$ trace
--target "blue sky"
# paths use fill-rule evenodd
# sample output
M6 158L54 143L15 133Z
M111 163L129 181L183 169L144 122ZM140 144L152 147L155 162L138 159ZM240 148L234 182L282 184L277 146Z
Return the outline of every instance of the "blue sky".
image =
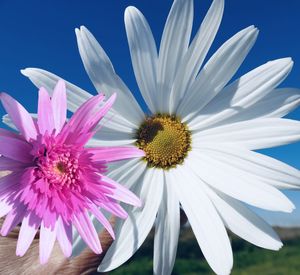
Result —
M19 70L28 67L39 67L53 72L89 91L96 93L85 72L78 54L74 30L81 25L88 27L96 37L111 58L116 70L136 96L141 100L132 70L123 20L123 14L126 7L132 4L142 11L148 20L158 44L159 43L165 20L172 2L171 0L86 0L61 1L57 0L36 0L18 1L0 0L0 27L1 38L0 51L0 90L10 93L32 112L36 112L37 91L30 81L20 74ZM219 32L209 54L210 55L227 39L238 31L250 25L256 25L260 30L260 35L256 44L235 77L237 77L269 60L290 56L295 62L293 71L281 87L300 87L300 35L298 29L300 22L299 12L300 8L300 1L288 1L276 0L270 1L253 0L249 1L227 0L225 4L225 12ZM295 167L300 168L300 143L262 151L267 154L283 161ZM259 212L272 223L278 223L283 225L300 224L300 192L287 192L288 195L299 208L291 215L287 215L275 213L271 214L261 211ZM195 0L195 8L194 31L197 29L211 1L207 0ZM300 108L288 116L300 120ZM0 107L0 116L4 114L4 108Z

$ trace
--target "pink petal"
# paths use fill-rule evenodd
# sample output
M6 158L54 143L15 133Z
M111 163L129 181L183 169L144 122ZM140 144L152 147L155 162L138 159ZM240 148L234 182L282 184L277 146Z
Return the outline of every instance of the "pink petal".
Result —
M70 257L72 253L72 228L71 224L67 224L59 217L58 221L57 234L57 239L61 248L62 251L65 256L66 257Z
M9 213L6 217L2 226L1 230L1 234L2 236L6 236L13 228L21 222L24 217L25 213L25 208L23 204L20 204L11 211Z
M31 244L36 234L41 222L41 219L37 217L37 216L33 214L28 215L23 218L22 223L20 230L18 238L16 253L17 256L23 256L26 252Z
M93 154L92 159L95 161L103 161L110 162L137 157L142 157L146 154L141 150L136 147L132 147L126 146L128 147L106 147L90 148L86 148L87 152Z
M114 193L112 194L107 194L107 196L119 201L125 202L125 203L140 207L142 205L141 201L136 195L126 188L113 180L105 176L103 176L102 175L101 180L112 185L115 189L112 189Z
M40 241L39 245L40 261L41 264L46 264L48 260L53 249L54 244L56 239L57 225L55 224L54 228L48 227L45 226L43 220L41 224L40 235Z
M0 218L1 218L6 215L12 210L13 206L13 204L8 202L7 199L8 198L1 198L0 203Z
M86 120L92 115L94 115L94 111L95 107L99 108L99 104L104 100L104 95L100 94L91 98L79 107L79 108L73 115L65 126L63 130L64 135L65 134L76 133L81 132L82 129L85 124Z
M29 142L30 138L35 139L37 135L37 132L33 121L31 116L22 105L6 93L0 93L0 98L5 109L8 114L17 128L25 138Z
M47 91L43 88L42 87L39 91L38 108L38 121L37 121L39 128L39 133L44 134L47 130L49 134L51 134L54 128L54 123L53 112L50 97Z
M84 132L89 132L95 128L99 122L106 114L111 108L116 98L116 94L113 94L105 103L101 108L97 106L94 109L94 114L90 113L89 116L87 116L84 128Z
M100 205L101 207L114 215L123 219L126 219L128 216L127 212L117 203L113 201L109 202L106 202Z
M54 110L53 114L54 120L54 126L56 130L56 134L60 132L66 120L67 111L67 107L66 90L65 82L61 80L59 80L55 88L54 89L53 95L51 101L53 111Z
M11 171L16 171L24 169L26 166L26 164L22 163L6 157L2 156L0 158L0 171L10 170Z
M66 141L70 143L82 144L82 145L86 143L87 139L91 137L94 134L93 131L96 126L103 117L108 111L111 107L115 99L115 95L111 96L105 104L101 106L100 105L104 98L102 94L95 96L90 99L85 103L77 110L69 121L65 126L62 132L61 138ZM83 139L79 142L78 140L79 138ZM83 138L82 135L86 135Z
M22 140L9 137L0 136L0 154L1 154L6 157L25 163L29 163L32 162L32 155L30 155L30 150L31 152L32 147L30 144L25 141Z
M22 179L22 177L26 177L23 175L28 172L24 171L18 172L13 172L5 176L0 178L0 196L6 196L17 189L20 185L20 183Z
M11 137L17 139L24 140L24 138L22 136L11 131L10 131L0 128L0 136L9 137Z
M78 232L83 239L86 243L92 250L93 252L97 254L101 254L102 250L98 235L89 217L86 212L80 212L75 215L74 214L73 223L74 225L78 231Z
M91 213L95 216L98 220L106 229L109 233L113 239L115 239L115 235L112 227L110 223L98 208L92 203L89 204L89 205Z

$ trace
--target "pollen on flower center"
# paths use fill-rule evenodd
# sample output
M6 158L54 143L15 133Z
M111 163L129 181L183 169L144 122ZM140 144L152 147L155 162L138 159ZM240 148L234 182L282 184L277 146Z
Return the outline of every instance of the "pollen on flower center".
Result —
M62 174L66 173L67 169L66 168L65 163L60 161L60 162L57 163L55 167L56 171L61 174Z
M168 115L162 115L158 114L147 118L142 124L137 133L137 140L136 145L145 152L145 159L149 166L166 169L174 167L178 164L181 164L184 160L191 146L191 135L186 125L182 123L177 117Z
M77 184L76 184L79 178L78 155L76 151L70 149L63 145L56 144L52 143L53 141L51 137L47 137L45 142L47 147L48 148L44 148L39 142L36 146L36 156L37 154L36 163L37 167L35 171L37 177L45 180L51 189L52 186L56 189L60 189L64 187L71 187L72 189L76 189Z

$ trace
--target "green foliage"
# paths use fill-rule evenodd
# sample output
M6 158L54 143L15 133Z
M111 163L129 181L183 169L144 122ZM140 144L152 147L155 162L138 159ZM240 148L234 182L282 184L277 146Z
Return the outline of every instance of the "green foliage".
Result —
M232 275L300 275L300 237L284 242L284 247L279 251L270 251L256 247L236 237L232 237L232 245L234 252L234 265ZM206 262L192 233L190 230L186 230L181 235L179 243L177 257L174 269L172 274L179 275L214 274L211 270ZM128 275L153 274L152 270L153 240L153 234L147 240L139 251L135 254L133 258L121 267L110 273L113 275Z

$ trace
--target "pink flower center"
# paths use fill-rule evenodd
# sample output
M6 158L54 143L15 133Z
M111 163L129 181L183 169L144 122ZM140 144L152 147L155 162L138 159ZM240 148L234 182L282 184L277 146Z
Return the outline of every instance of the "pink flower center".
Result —
M39 177L42 177L47 180L50 185L56 185L56 187L63 186L69 187L75 184L79 178L78 167L78 160L76 156L67 150L61 150L64 148L59 148L61 149L56 151L54 147L51 152L47 152L42 156L39 157L37 161L37 165L39 168L37 171Z
M45 180L48 184L50 188L54 188L60 190L63 188L76 188L76 186L79 182L80 176L80 171L78 163L80 154L81 153L74 148L71 148L63 144L56 144L54 140L51 136L44 139L43 142L44 143L38 142L34 145L34 151L36 167L35 172L36 176Z

